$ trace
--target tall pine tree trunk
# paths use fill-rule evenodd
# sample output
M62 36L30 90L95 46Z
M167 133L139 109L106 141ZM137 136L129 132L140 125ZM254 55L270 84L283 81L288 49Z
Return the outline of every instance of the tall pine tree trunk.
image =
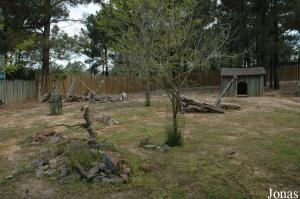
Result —
M278 0L273 0L273 38L274 45L273 52L273 61L274 83L273 88L276 89L280 89L279 80L279 33L278 10Z
M42 36L43 41L42 52L42 80L41 78L42 84L42 95L48 92L49 90L48 85L50 69L50 44L49 39L50 41L51 22L51 16L49 16L48 15L47 20L44 26L44 30Z

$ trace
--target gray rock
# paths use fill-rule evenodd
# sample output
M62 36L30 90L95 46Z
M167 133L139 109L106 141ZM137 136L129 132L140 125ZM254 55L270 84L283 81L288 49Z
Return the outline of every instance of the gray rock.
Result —
M40 150L39 154L45 154L50 152L51 151L47 148L44 148Z
M97 182L95 183L99 182L102 182L102 179L105 177L101 176L97 176L93 178L93 182Z
M60 142L60 137L56 136L52 137L51 136L49 142L52 144L56 144Z
M160 151L164 152L168 152L170 150L170 146L166 145L168 144L163 144L165 145L162 145Z
M4 178L8 180L10 179L13 179L13 175L9 175Z
M34 161L33 159L31 163L32 167L36 168L44 165L45 161L42 159L34 159Z
M42 169L47 170L51 167L47 164L42 167L44 168Z
M115 152L106 152L103 156L103 161L102 161L113 174L117 174L118 172L118 165L120 161L119 157L118 156Z
M104 163L99 163L99 168L101 171L105 170L106 166L106 164Z
M55 169L52 169L45 171L45 173L47 176L51 176L55 174L56 170Z
M58 162L56 158L52 159L49 161L49 165L51 169L53 169L57 168L58 164Z
M103 178L102 181L104 183L108 183L112 184L123 183L124 180L121 178L117 177L114 177L110 178Z
M62 167L58 170L60 171L59 177L63 178L64 177L68 176L70 174L70 170L66 167Z
M87 173L86 177L89 179L93 178L93 177L97 176L97 174L99 171L100 170L99 165L95 165L97 166L92 167Z
M144 148L149 149L156 149L157 147L157 146L150 144L148 144L144 146Z
M46 174L42 166L38 168L35 174L37 178L38 177L42 177L46 175Z

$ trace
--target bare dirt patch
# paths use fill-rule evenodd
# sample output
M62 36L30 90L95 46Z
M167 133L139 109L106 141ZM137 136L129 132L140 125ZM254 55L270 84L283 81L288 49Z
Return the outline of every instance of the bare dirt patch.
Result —
M10 140L5 143L4 147L0 152L1 155L8 159L8 160L13 162L15 159L16 153L21 149L20 145L17 144L17 140L14 138Z

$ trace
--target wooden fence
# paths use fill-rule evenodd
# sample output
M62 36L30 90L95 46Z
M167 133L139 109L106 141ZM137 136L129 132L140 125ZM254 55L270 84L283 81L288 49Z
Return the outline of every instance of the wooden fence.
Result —
M67 95L74 79L74 89L72 95L83 95L86 91L91 90L95 91L99 95L109 94L109 95L122 93L123 91L127 93L136 93L144 91L144 82L136 77L111 76L105 77L107 76L78 75L75 75L69 76L64 80L58 81L54 77L50 77L48 84L49 89L56 87L61 95ZM14 81L7 81L3 83L0 83L0 100L4 101L7 104L20 103L37 100L38 81L24 81L16 80ZM204 69L206 70L197 71L193 72L188 80L189 83L201 86L219 86L221 79L220 70ZM282 65L279 72L280 76L280 81L287 81L300 80L300 65ZM266 76L267 80L269 80L269 71Z
M279 77L280 81L289 81L300 80L300 65L294 64L292 65L281 65L279 69ZM269 81L270 75L269 71L267 71L266 80Z
M216 86L220 85L221 79L221 74L220 70L206 69L207 70L196 71L192 73L189 79L190 83L194 83L198 84L202 86ZM300 65L296 64L292 64L294 65L281 65L279 69L279 77L280 81L289 81L300 80ZM266 70L266 80L268 83L270 76L270 72Z
M34 81L26 81L17 80L13 81L6 81L0 82L0 100L1 100L7 105L16 103L31 102L36 100L37 93L36 92L37 90Z
M52 90L55 86L59 93L63 95L67 95L73 83L74 85L73 93L69 94L82 96L86 91L91 90L95 92L100 95L107 94L111 95L116 94L121 94L122 92L131 93L136 93L144 91L144 85L142 81L135 77L109 76L103 76L81 75L73 75L68 77L64 80L57 80L56 81L54 77L50 77L48 83L48 88Z

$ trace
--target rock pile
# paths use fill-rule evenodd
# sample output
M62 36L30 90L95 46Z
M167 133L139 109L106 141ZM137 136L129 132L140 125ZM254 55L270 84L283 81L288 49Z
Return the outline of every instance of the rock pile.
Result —
M118 154L115 152L108 151L103 153L102 158L98 161L93 162L87 169L79 165L73 166L68 165L68 158L63 154L49 160L45 159L45 154L40 156L40 158L33 160L31 164L34 169L35 167L35 173L36 177L51 176L58 176L62 180L70 176L91 182L113 183L127 183L131 174L131 169L125 161L120 159Z

